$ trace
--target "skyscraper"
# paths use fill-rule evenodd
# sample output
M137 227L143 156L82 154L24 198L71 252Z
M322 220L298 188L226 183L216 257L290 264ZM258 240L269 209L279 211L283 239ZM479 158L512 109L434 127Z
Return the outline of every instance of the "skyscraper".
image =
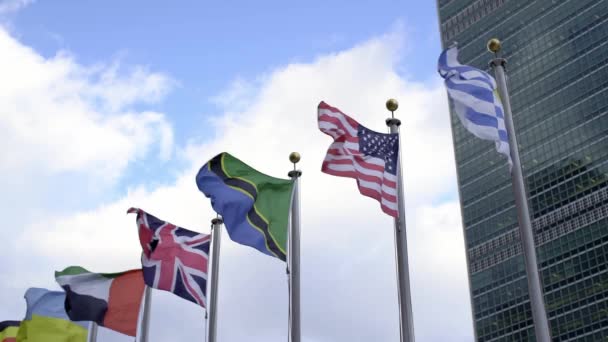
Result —
M508 60L507 71L513 114L528 193L543 288L554 341L608 341L608 0L437 0L442 42L445 47L458 41L461 62L492 72L487 64L492 57L486 50L486 42L494 36L503 42L502 56ZM528 341L534 338L525 272L509 171L505 158L496 152L492 143L480 140L464 130L456 116L451 114L452 125L476 337L478 341Z

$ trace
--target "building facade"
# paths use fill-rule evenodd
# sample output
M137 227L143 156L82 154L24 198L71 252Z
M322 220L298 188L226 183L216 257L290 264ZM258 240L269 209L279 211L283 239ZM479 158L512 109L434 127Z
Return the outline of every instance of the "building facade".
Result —
M443 47L458 41L461 62L489 71L488 63L492 56L486 51L486 42L494 36L503 42L501 55L507 59L507 75L515 125L528 193L544 295L554 341L608 341L608 0L437 0ZM534 341L534 333L527 289L527 282L509 173L506 159L495 151L493 143L478 139L466 132L453 113L451 117L466 248L476 341Z

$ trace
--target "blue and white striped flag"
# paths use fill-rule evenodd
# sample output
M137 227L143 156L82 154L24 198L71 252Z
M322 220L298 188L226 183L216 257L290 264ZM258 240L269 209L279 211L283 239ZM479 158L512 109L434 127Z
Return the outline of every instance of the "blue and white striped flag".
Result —
M458 62L458 49L454 46L443 51L438 62L438 72L445 79L445 83L448 93L454 104L455 110L461 122L469 132L482 139L495 141L497 151L507 156L510 166L512 166L507 132L505 127L503 106L498 94L495 79L487 73L474 67L463 65Z

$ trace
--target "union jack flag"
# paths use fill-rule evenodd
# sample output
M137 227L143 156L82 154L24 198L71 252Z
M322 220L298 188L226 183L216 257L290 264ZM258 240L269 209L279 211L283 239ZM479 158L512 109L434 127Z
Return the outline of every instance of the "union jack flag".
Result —
M171 292L178 296L206 308L206 289L208 265L208 256L210 245L210 235L194 232L161 220L150 214L138 208L130 208L127 213L137 213L137 223L142 251L142 265L144 280L147 286Z

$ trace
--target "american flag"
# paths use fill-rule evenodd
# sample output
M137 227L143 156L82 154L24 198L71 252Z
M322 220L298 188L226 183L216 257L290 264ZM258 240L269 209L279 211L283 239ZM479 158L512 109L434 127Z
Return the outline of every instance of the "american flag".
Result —
M397 170L399 150L399 134L383 134L368 129L336 108L330 106L322 101L318 107L318 126L322 132L331 136L335 140L330 146L322 166L322 171L331 175L356 178L360 193L379 201L384 212L393 217L398 217L397 198Z
M161 220L138 208L130 208L127 213L137 213L137 222L142 250L142 266L145 283L150 287L171 292L178 296L202 306L206 308L206 290L208 263L208 256L210 245L210 235L198 233L182 228Z

